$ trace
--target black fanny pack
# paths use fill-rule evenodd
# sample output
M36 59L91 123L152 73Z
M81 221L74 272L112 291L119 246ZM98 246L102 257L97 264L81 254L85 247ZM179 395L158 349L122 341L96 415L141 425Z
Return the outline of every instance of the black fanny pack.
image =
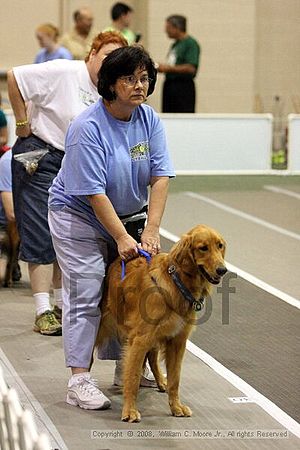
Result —
M145 224L147 217L148 205L145 205L140 211L127 215L123 216L119 216L120 219L123 223L125 227L127 232L139 243L140 243L140 238L145 226Z

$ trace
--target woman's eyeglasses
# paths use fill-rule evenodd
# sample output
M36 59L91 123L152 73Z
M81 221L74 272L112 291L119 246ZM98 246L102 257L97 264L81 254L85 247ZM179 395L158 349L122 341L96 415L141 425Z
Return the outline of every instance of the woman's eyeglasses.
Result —
M137 82L140 82L143 86L144 87L148 85L152 82L152 79L145 75L140 78L137 78L137 77L133 75L128 75L130 76L121 76L120 79L121 80L127 85L131 87L135 87Z

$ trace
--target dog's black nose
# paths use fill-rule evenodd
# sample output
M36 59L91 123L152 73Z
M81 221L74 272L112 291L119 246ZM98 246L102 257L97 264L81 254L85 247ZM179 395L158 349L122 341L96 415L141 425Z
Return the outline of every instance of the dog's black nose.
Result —
M216 273L220 276L226 275L224 274L227 272L227 268L225 266L221 266L216 269Z

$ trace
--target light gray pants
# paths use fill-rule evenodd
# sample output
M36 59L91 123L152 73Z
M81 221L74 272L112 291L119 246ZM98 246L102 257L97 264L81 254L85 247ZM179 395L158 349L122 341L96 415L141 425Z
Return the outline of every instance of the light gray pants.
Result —
M84 215L74 214L71 209L65 207L61 210L49 210L49 225L58 263L62 272L63 322L62 321L63 339L66 367L74 367L89 368L101 317L99 304L100 304L103 288L107 257L107 245L101 234L86 221ZM100 359L120 359L120 347L118 342L114 341L99 353Z

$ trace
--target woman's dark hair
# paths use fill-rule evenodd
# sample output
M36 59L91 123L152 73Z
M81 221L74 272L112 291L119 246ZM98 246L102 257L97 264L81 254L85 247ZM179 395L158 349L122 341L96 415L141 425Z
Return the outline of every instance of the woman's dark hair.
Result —
M110 101L115 100L115 95L112 91L111 88L121 76L131 75L139 68L146 70L151 81L148 88L147 97L153 93L156 82L157 75L157 71L151 58L144 48L141 46L135 45L137 46L130 46L116 49L109 54L104 60L101 68L98 74L98 92L105 100Z

